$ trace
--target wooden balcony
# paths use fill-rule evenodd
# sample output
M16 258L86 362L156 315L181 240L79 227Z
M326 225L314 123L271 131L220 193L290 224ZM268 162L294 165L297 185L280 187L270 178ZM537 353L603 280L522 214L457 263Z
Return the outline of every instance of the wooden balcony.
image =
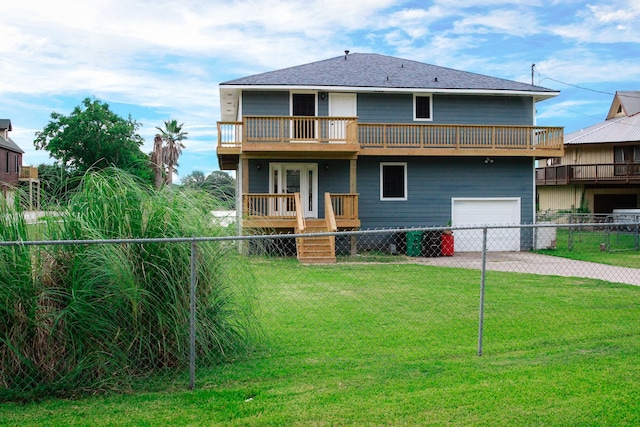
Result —
M358 124L358 139L361 149L359 154L370 155L388 155L479 156L523 156L538 157L546 155L550 157L562 156L564 152L564 133L562 127L463 125L449 125L383 124Z
M37 167L27 166L21 166L19 172L19 180L37 180L38 178L38 169Z
M298 157L323 155L347 158L353 158L358 155L409 155L432 156L506 156L561 157L564 153L564 128L556 127L465 125L414 124L383 124L359 123L355 117L275 117L245 116L242 122L218 122L218 155L222 169L235 169L241 152L253 155L294 154Z
M536 185L565 185L574 183L587 184L640 184L640 163L610 163L606 164L591 164L569 165L560 165L536 168Z
M299 213L298 204L295 199L295 194L244 194L242 209L244 228L287 229L300 229L300 219L304 220ZM361 225L358 216L358 194L331 194L327 193L330 199L325 198L325 217L328 202L335 219L335 224L338 229L357 228Z

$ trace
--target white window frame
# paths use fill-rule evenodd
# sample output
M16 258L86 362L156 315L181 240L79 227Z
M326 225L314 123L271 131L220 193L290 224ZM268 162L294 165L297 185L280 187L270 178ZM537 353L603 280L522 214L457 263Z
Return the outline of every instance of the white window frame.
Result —
M380 179L380 201L404 201L408 200L408 183L407 162L380 162L380 173L379 171ZM385 166L403 166L404 170L404 197L384 197L383 191L384 187L384 176L383 171Z
M418 93L413 93L413 121L433 121L433 98L432 94ZM417 118L417 103L415 99L419 97L423 98L429 98L429 104L430 118Z

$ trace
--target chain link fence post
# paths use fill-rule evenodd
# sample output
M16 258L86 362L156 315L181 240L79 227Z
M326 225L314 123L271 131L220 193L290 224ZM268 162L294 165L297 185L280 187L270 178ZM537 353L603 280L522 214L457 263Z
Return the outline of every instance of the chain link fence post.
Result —
M190 390L195 390L195 381L196 345L196 270L197 248L197 244L194 239L191 243L191 247L190 296L190 326L189 335L190 339L189 352Z
M484 309L485 284L486 268L487 242L487 227L483 227L482 258L481 275L480 298L479 316L478 339L478 356L482 356L483 344L483 331Z

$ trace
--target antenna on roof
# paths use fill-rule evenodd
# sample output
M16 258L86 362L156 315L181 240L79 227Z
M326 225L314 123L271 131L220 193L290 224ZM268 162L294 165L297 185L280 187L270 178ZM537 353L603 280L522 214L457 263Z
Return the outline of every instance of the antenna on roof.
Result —
M343 51L345 52L345 58L344 56L345 61L347 59L347 55L348 55L350 51L348 50Z

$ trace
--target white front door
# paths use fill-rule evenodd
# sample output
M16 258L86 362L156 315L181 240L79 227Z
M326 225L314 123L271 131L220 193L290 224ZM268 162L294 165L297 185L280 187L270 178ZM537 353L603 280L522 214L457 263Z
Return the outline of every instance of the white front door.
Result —
M313 163L305 164L281 163L270 163L270 187L272 192L278 194L289 194L300 193L305 218L318 218L318 211L317 207L318 203L317 190L318 186L317 173L317 164ZM281 206L286 215L295 215L295 204L288 199Z
M330 117L356 117L357 113L356 94L352 93L329 93L329 101L328 112ZM331 142L343 143L346 142L346 122L338 120L330 122Z

